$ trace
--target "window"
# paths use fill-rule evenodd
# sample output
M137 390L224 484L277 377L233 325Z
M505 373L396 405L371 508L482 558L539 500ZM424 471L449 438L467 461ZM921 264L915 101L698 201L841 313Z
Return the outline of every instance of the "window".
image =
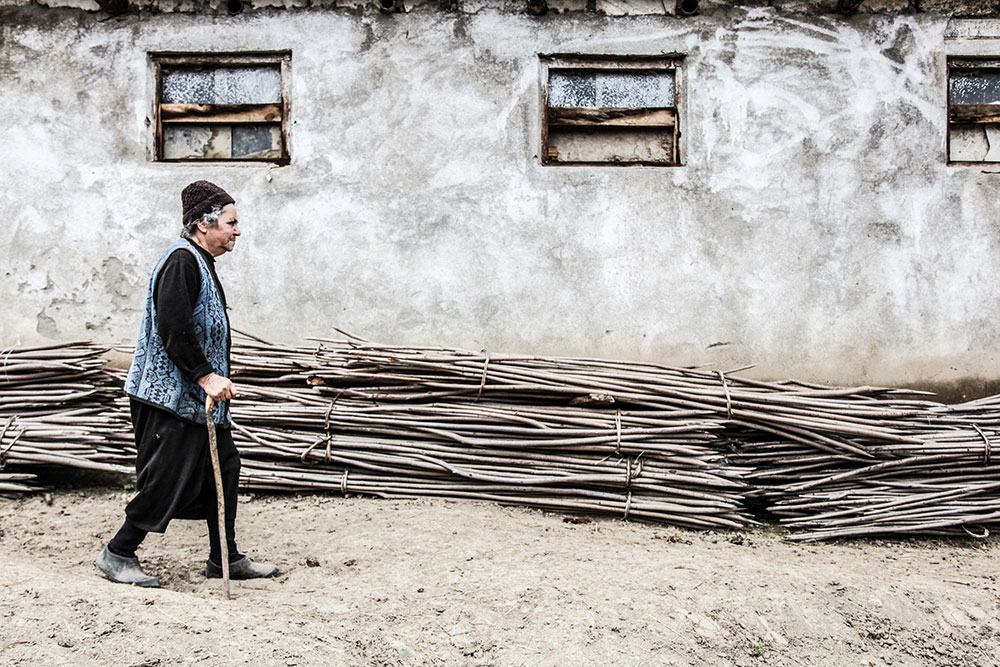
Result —
M288 85L291 55L287 53L261 54L153 54L152 59L156 85L155 114L155 159L159 161L261 161L285 164L289 162L287 123L289 115Z
M604 57L582 56L542 56L542 107L544 111L542 123L542 163L546 165L641 165L680 166L677 79L681 56L657 57L629 56Z
M1000 59L968 58L948 60L948 162L982 163L1000 162Z

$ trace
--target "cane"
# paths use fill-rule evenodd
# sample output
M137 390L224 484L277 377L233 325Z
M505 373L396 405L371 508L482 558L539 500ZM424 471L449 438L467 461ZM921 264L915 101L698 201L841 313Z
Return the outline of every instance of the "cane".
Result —
M225 506L222 477L217 445L217 441L213 414L215 403L214 399L209 395L205 400L206 422L208 432L210 456L213 470L217 499L217 510L219 529L219 537L221 552L224 591L226 599L231 599L228 545L225 516Z

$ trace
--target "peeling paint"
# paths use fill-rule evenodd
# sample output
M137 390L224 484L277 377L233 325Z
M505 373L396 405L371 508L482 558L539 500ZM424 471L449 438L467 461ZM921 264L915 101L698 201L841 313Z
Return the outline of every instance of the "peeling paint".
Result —
M44 309L37 314L35 332L44 338L55 339L59 338L61 334L55 319L48 315Z

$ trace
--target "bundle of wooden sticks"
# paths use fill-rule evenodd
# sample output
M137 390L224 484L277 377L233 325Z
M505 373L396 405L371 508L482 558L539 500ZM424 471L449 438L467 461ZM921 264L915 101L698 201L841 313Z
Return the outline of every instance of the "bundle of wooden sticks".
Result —
M23 492L37 489L35 468L42 466L63 466L112 472L128 472L135 453L124 451L129 442L127 414L123 410L118 381L104 370L105 363L101 357L108 349L86 342L73 342L48 346L15 348L0 351L0 492Z
M546 378L531 386L513 386L507 376L514 363L534 363L530 358L498 357L491 360L455 350L400 348L322 341L311 347L279 347L244 338L233 352L244 399L234 409L238 444L244 455L245 485L256 489L325 489L380 495L425 495L474 498L575 512L608 513L659 520L694 527L736 527L753 522L740 501L748 486L741 479L748 472L729 464L714 445L720 427L705 411L658 407L636 408L590 388L581 390Z
M233 345L234 375L242 394L233 406L234 433L243 458L243 487L253 489L471 498L579 513L607 513L693 527L735 528L755 523L755 516L772 516L793 529L792 539L817 539L870 534L985 534L1000 522L1000 474L990 451L1000 429L1000 396L949 407L916 392L874 387L837 388L797 382L763 382L707 369L610 360L494 354L446 348L381 345L355 339L314 339L300 346L276 345L241 334ZM60 386L49 376L43 393L0 383L0 398L21 397L5 404L28 442L30 419L46 418L35 439L46 442L63 417L63 450L46 450L119 470L133 455L119 377L100 371L99 351L74 368L89 381L67 375ZM88 412L71 401L61 411L24 415L58 394L88 402ZM7 457L8 469L19 475L30 461ZM100 350L73 344L54 356ZM6 435L0 437L0 450L23 451ZM45 349L11 351L44 355Z

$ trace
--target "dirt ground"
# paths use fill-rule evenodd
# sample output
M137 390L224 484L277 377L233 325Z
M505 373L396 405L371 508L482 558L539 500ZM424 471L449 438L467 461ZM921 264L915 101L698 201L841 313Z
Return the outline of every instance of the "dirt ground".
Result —
M1000 665L1000 540L873 540L818 544L790 544L775 528L736 533L697 532L606 518L572 524L562 515L474 502L297 496L242 496L238 524L240 544L250 555L279 563L285 572L274 581L234 582L235 600L222 600L221 581L203 578L207 533L202 522L174 522L165 535L151 535L139 553L149 571L161 577L165 587L156 591L113 584L98 575L92 560L120 522L127 494L119 489L91 488L0 501L0 665L553 665Z

